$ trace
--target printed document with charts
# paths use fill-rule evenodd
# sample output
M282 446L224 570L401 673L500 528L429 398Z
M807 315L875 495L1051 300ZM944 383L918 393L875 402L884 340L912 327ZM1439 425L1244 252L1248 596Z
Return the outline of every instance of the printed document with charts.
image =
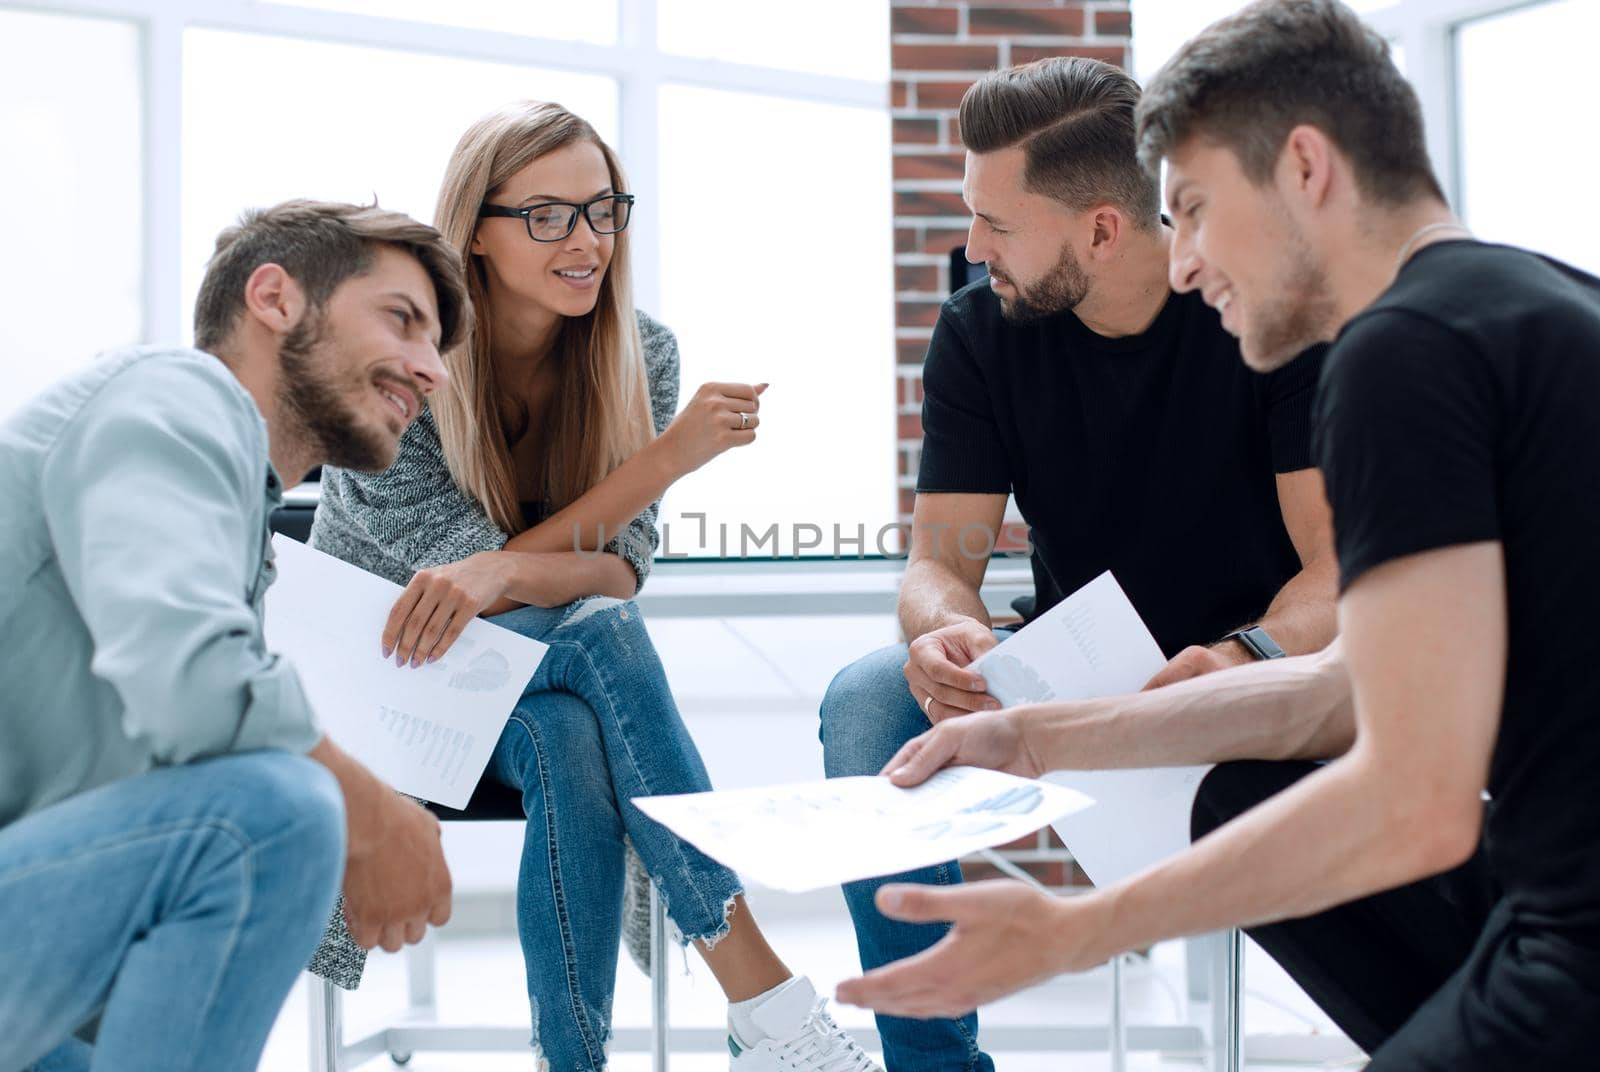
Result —
M418 668L398 667L381 653L381 631L402 589L393 583L279 534L273 541L278 577L265 596L265 635L268 648L285 656L295 667L326 735L396 790L453 808L464 808L511 713L547 650L546 645L482 620L473 620L442 659Z
M944 769L919 786L904 790L879 777L852 777L729 791L633 798L640 810L715 859L769 888L799 892L926 866L1019 838L1090 802L1074 790L968 766Z
M1116 580L1107 571L974 662L971 668L984 676L991 694L1008 706L1136 693L1166 663L1164 655ZM1174 768L1051 772L1043 780L1055 785L1073 788L1093 798L1095 806L1055 821L1054 828L1093 882L1105 887L1189 846L1190 812L1198 785L1210 766Z

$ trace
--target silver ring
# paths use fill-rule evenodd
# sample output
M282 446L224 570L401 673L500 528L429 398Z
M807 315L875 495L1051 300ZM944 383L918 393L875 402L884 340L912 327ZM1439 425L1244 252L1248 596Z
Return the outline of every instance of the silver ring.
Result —
M739 414L740 418L740 423L739 430L746 430L748 426L748 420L749 414L742 412Z
M933 702L934 698L931 693L926 696L923 706L924 706L925 715L931 716L931 703Z

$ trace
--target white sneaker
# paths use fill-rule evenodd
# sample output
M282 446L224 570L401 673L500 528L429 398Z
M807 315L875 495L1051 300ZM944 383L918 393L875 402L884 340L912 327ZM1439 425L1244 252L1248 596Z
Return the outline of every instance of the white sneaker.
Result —
M730 1072L884 1072L852 1037L839 1028L826 1011L827 999L819 997L807 977L799 976L751 1012L749 1017L766 1036L758 1040L742 1040L731 1023L729 1027Z

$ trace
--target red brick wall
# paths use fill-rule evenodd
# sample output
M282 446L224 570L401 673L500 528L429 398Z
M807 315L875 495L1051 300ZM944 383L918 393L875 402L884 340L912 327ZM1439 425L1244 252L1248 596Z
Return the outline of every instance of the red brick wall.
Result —
M901 521L909 521L920 449L921 366L940 302L948 295L948 251L964 244L968 218L960 198L963 157L957 126L957 107L966 88L986 71L1051 55L1086 55L1127 66L1131 29L1130 0L891 0L893 166L897 361L897 465Z

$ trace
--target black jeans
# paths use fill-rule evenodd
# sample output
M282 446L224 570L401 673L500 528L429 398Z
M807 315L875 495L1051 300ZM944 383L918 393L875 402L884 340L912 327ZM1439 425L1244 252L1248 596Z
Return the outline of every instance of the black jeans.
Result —
M1373 1058L1368 1071L1509 1069L1521 1072L1600 1067L1600 944L1591 933L1534 925L1519 919L1497 885L1481 847L1469 861L1452 871L1306 917L1251 929L1248 934L1279 962L1333 1020ZM1201 784L1192 815L1192 836L1197 839L1317 770L1316 763L1241 761L1218 765Z

